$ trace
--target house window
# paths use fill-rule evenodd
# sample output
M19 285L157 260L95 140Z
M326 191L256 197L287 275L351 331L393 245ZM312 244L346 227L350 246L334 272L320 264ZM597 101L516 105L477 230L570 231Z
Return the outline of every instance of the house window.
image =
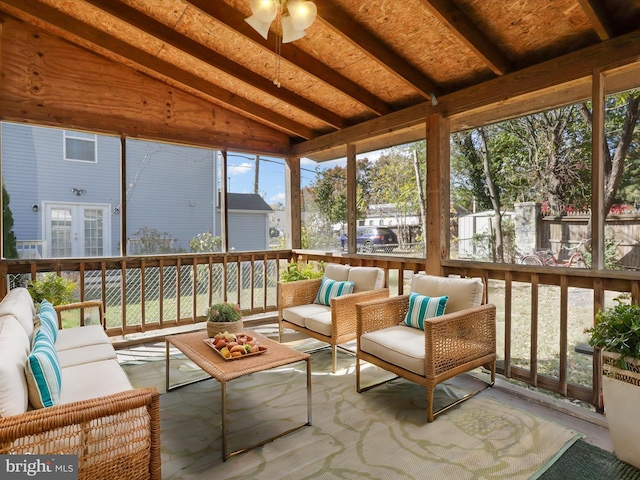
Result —
M97 163L97 155L96 151L97 137L96 135L73 131L64 131L64 158L67 160Z

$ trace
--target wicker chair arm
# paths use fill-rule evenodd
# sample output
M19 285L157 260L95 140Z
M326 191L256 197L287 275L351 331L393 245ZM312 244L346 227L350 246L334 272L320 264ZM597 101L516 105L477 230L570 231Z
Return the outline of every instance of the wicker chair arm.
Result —
M389 295L389 288L380 289L365 291L337 297L331 299L332 329L332 337L336 338L342 335L356 331L356 305L362 302L366 302L378 299L386 299Z
M100 324L106 329L106 324L105 320L103 302L95 300L97 301L90 301L78 302L54 306L58 319L58 328L62 330L62 312L70 310L75 310L79 309L82 310L86 308L98 308L100 317ZM81 311L80 320L80 326L84 326L84 317Z
M291 282L278 282L279 294L279 300L278 305L280 312L284 308L301 305L309 304L313 303L316 297L322 281L320 277L319 279L302 280Z
M427 377L434 377L445 372L455 371L456 367L464 365L471 361L496 354L496 307L492 303L425 320L425 372Z
M358 337L365 333L397 325L405 318L409 303L409 295L401 295L356 304L357 330Z
M88 400L29 411L23 414L0 418L0 454L23 453L54 454L58 453L77 454L79 458L79 478L142 478L161 479L160 436L160 403L158 391L154 388L128 390L124 392ZM131 422L131 429L113 428L114 422ZM102 428L108 433L108 441L93 432ZM121 449L111 447L119 443L130 454L123 454ZM148 416L148 422L141 419L141 415Z

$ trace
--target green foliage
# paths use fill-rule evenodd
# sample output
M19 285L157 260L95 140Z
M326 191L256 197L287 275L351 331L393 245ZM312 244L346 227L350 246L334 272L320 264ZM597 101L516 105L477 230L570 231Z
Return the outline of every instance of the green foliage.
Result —
M207 321L214 322L234 322L240 320L242 316L238 305L233 303L225 302L223 303L217 303L210 306L206 312Z
M624 269L620 264L618 245L610 231L606 232L605 239L604 259L605 269L617 270ZM581 253L589 269L592 265L592 254L591 247L586 251Z
M189 244L192 252L200 253L217 252L221 251L222 243L221 236L213 236L211 232L209 231L197 235L190 240Z
M15 233L13 231L14 220L10 208L9 209L10 197L3 182L2 187L2 198L3 212L2 219L4 258L18 258Z
M281 281L286 283L301 280L313 279L322 277L324 273L324 264L316 262L303 263L299 262L290 262L287 266L281 273L280 276Z
M152 255L157 254L180 253L180 250L173 247L173 239L168 232L159 232L156 228L143 227L133 234L133 238L128 242L127 253L135 255Z
M76 294L78 289L78 285L66 278L59 276L54 272L48 272L39 279L33 280L28 283L28 289L35 304L38 305L45 299L55 305L61 305L70 303L76 300Z
M596 325L584 332L590 334L589 344L609 352L621 354L620 359L615 363L619 368L627 370L628 368L625 358L640 359L640 306L631 304L625 304L619 299L615 299L617 303L615 306L604 311L600 310L596 315Z

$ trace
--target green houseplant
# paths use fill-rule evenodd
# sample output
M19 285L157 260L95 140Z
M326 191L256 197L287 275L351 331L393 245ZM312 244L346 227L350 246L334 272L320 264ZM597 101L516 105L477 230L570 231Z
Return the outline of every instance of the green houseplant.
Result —
M229 333L241 333L243 326L242 314L238 305L230 302L213 303L207 310L206 314L207 322L207 332L209 337L213 337L218 333L228 332Z
M280 272L280 280L285 283L301 280L313 279L322 277L324 273L324 266L322 263L314 262L307 263L299 262L289 262L285 269Z
M632 419L637 418L637 407L640 403L640 305L626 304L617 299L616 305L606 310L597 312L595 326L585 331L591 335L589 342L593 347L601 350L602 360L602 384L606 415L615 452L618 458L640 469L640 430Z

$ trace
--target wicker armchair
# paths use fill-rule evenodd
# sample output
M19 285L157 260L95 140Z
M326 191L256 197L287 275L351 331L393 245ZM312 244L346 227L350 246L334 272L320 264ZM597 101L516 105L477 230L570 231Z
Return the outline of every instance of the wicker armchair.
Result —
M389 297L389 289L384 287L384 271L374 267L353 267L342 265L330 264L325 267L325 276L336 281L352 280L355 284L354 293L331 299L329 307L315 303L322 279L304 280L278 284L279 335L281 342L283 329L288 328L329 344L332 348L332 372L336 373L337 363L337 346L356 339L356 303Z
M356 377L357 391L362 392L378 384L363 388L361 384L360 361L368 362L425 387L427 400L427 421L432 422L434 417L473 395L468 395L434 414L433 409L434 392L436 385L459 374L483 366L491 372L491 380L488 386L492 386L495 380L496 358L496 307L491 304L482 304L484 287L480 279L467 279L436 277L425 275L414 275L411 291L433 297L445 295L449 296L445 315L424 320L424 330L399 324L405 317L409 308L409 294L357 304L357 334ZM403 343L402 350L397 346L400 337Z

